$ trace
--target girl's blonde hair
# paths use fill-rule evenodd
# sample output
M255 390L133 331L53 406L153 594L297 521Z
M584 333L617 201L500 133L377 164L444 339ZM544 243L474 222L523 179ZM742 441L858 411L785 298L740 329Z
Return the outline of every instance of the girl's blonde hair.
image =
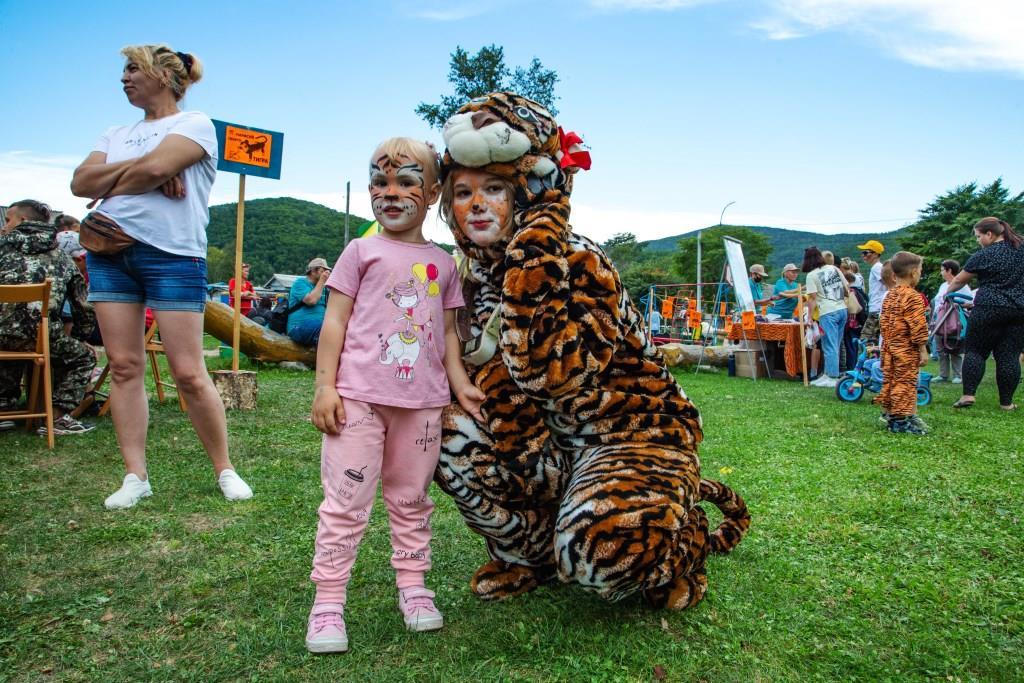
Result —
M165 44L127 45L120 52L130 63L134 63L145 74L159 81L171 89L176 101L180 101L190 86L202 79L203 67L199 58L189 53L177 52Z
M382 141L375 149L373 162L381 156L385 156L393 162L403 156L413 159L420 163L424 172L424 189L428 191L439 181L440 171L440 159L434 147L429 143L408 137L393 137Z

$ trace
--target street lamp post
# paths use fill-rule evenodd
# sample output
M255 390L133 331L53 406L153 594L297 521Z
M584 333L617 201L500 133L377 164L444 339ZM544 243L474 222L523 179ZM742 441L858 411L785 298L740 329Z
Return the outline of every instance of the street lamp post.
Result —
M703 231L699 229L697 237L697 304L698 310L700 310L702 299L702 247L701 240ZM720 214L720 219L718 225L720 228L726 209L730 206L736 203L730 200L723 208Z

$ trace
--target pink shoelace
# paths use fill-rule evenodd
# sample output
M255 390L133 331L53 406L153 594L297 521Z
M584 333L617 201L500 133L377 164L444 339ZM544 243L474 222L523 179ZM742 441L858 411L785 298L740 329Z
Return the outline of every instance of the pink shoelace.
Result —
M437 611L430 594L422 594L407 597L403 596L403 613L410 614L419 610L424 610L430 612L436 613Z
M329 627L333 626L339 630L344 630L344 625L341 614L334 612L327 612L313 615L313 630L318 633Z

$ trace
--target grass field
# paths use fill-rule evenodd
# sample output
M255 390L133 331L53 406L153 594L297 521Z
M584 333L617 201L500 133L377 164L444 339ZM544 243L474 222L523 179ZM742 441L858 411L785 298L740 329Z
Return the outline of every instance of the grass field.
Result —
M257 493L253 501L229 504L219 495L207 460L176 402L151 404L150 471L155 495L130 511L106 512L101 503L124 474L109 419L88 435L60 438L55 452L46 451L44 439L20 431L0 434L4 473L0 488L0 681L246 680L273 681L590 681L1021 680L1024 676L1024 546L1021 522L1024 456L1021 415L999 412L990 369L975 409L956 414L950 407L958 387L936 386L936 402L921 412L935 430L925 438L885 433L870 403L841 404L830 390L712 375L679 374L682 384L702 410L707 435L702 451L703 474L726 481L747 500L753 516L752 531L733 554L708 560L709 593L695 609L680 613L652 611L633 601L612 605L570 586L545 587L508 603L480 603L468 593L467 579L485 556L482 541L467 530L453 504L435 489L434 569L428 577L447 620L443 632L408 634L396 609L384 506L377 505L350 585L347 615L351 652L341 656L308 656L302 642L313 589L308 580L319 493L318 436L307 420L312 374L265 368L259 371L259 411L228 415L233 460ZM211 367L224 367L229 361L209 359Z

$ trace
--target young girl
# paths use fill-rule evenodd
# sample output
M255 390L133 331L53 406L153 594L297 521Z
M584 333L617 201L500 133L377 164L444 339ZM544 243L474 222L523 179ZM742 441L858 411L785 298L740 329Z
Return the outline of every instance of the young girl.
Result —
M725 486L701 478L697 449L702 437L699 413L670 374L609 258L594 242L572 232L568 223L573 172L590 167L589 153L579 148L579 136L561 131L550 113L535 101L504 91L471 100L449 119L444 128L446 176L440 209L467 261L465 289L473 339L466 357L474 382L484 391L484 423L453 405L447 409L437 484L454 499L470 528L486 537L488 558L475 572L469 586L481 600L499 600L522 594L556 578L585 588L613 601L641 593L651 605L682 610L697 603L706 591L706 554L727 551L740 541L751 520L742 499ZM719 527L711 530L699 502L713 501L725 515Z
M308 622L306 646L312 653L344 652L348 645L343 617L348 579L380 479L392 529L392 566L396 569L399 604L407 628L418 632L440 629L444 621L423 581L430 564L430 517L434 506L427 493L439 457L441 409L450 403L450 386L462 407L477 417L483 394L471 384L462 365L453 312L463 304L454 259L423 237L422 226L428 208L439 196L437 155L427 144L406 138L391 138L376 148L370 163L370 190L373 212L381 227L380 234L352 242L339 258L327 283L331 291L319 341L312 422L323 433L322 480L325 497L320 509L311 579L316 585L316 595Z

